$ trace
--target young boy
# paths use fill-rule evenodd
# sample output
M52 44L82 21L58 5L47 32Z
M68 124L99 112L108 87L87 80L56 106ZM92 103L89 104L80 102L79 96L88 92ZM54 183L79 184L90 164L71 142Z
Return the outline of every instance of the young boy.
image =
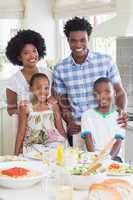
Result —
M105 146L115 135L119 135L119 136L112 148L110 152L111 157L112 159L116 159L119 152L121 148L122 140L124 138L125 134L125 130L118 125L117 122L118 114L116 110L114 108L114 100L115 94L112 82L107 78L104 77L97 79L94 84L94 88L93 88L96 101L97 101L98 105L97 107L93 109L89 109L89 110L83 113L81 121L81 130L82 128L81 136L85 141L87 149L87 150L92 152L94 151L98 151L102 150Z

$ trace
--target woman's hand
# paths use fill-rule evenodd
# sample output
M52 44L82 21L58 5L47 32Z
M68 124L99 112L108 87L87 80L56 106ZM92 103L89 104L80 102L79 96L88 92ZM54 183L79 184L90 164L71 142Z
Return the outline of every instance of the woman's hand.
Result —
M117 120L117 122L122 128L126 128L128 123L128 113L127 112L122 110L118 110L119 116Z

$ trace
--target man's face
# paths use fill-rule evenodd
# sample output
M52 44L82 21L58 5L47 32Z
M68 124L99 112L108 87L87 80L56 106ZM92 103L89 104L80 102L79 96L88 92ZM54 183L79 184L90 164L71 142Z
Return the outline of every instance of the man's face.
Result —
M86 56L87 52L88 40L88 36L86 31L74 31L70 32L70 34L68 40L70 48L72 51L73 56L78 58Z

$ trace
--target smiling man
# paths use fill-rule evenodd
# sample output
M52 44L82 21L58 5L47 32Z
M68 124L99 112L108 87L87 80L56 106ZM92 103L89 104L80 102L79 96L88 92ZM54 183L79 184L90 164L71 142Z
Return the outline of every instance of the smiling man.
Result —
M80 132L80 125L81 117L82 113L88 109L96 106L96 102L93 95L93 85L96 79L103 77L108 77L113 83L115 89L116 97L116 105L120 110L124 110L126 106L126 95L122 85L118 69L116 65L112 61L110 56L98 53L91 52L88 48L88 44L90 36L92 31L92 27L90 23L84 18L75 17L72 19L68 20L64 26L64 32L67 38L71 51L71 55L61 61L54 67L53 78L53 88L54 94L58 100L62 111L62 115L67 125L68 135L73 135L74 146L79 147L83 146L83 142L78 133ZM119 119L119 123L126 126L127 120L127 115L125 112Z

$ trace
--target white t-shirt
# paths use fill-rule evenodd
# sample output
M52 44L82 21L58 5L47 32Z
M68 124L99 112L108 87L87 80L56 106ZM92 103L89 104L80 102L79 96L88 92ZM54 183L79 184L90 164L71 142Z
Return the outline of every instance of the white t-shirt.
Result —
M117 123L118 116L118 112L116 111L115 110L106 114L105 115L100 113L94 109L89 109L89 110L83 113L81 120L81 128L82 132L87 131L89 131L92 135L94 142L96 151L98 151L102 150L109 141L117 134L121 135L121 136L125 137L125 129L121 128Z
M29 100L30 98L30 96L29 85L21 71L21 70L17 71L9 80L8 85L7 83L7 88L11 90L17 94L17 101L19 102L21 100ZM52 71L49 71L51 70L45 67L38 67L38 72L41 73L46 74L48 77L51 84L52 82Z

